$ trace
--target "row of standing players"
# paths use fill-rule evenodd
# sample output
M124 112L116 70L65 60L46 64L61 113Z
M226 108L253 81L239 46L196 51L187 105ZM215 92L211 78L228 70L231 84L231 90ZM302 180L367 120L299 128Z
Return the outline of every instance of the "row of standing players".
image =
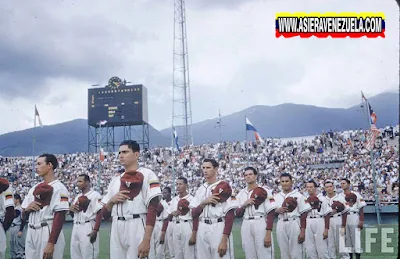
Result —
M179 178L176 183L177 196L171 199L169 188L164 188L162 201L159 179L153 171L138 166L140 148L136 142L128 140L121 143L119 149L119 159L126 172L110 181L107 193L104 197L90 188L90 178L86 175L81 175L78 179L77 186L83 192L76 197L71 206L68 202L69 194L65 187L55 176L54 171L59 165L54 155L44 154L38 158L36 164L37 174L43 178L43 182L32 187L22 203L22 219L29 221L25 244L25 258L63 258L65 241L62 229L66 212L72 211L74 224L71 237L71 258L97 258L99 253L99 241L98 232L103 219L111 219L110 248L110 258L164 258L168 256L176 258L234 258L233 239L231 232L235 216L244 218L241 229L242 245L246 258L274 258L274 241L272 235L273 222L277 215L276 235L282 258L331 258L352 258L353 251L359 259L361 252L360 232L363 227L363 208L366 204L358 193L350 191L350 182L345 178L341 182L344 193L336 194L332 182L325 182L326 196L317 195L314 180L307 183L308 199L292 187L292 177L288 174L281 174L280 181L282 191L273 197L271 191L256 184L257 172L253 167L246 168L244 175L248 186L235 196L231 196L231 188L227 182L217 180L218 164L214 159L205 159L202 165L205 181L193 196L187 193L187 179ZM5 233L15 216L12 189L1 187L0 212L3 228L0 226L0 259L5 257Z

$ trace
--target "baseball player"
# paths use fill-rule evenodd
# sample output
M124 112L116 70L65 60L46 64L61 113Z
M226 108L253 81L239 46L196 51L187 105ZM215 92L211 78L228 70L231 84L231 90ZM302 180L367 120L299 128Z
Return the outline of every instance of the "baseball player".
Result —
M169 187L165 187L162 191L163 198L158 206L158 211L154 228L153 232L152 243L152 248L155 247L155 254L157 259L163 259L167 257L170 258L169 252L168 245L173 245L168 243L168 239L169 238L165 239L165 232L166 231L162 232L163 226L168 224L168 209L171 203L172 198L171 197L171 190Z
M333 182L327 180L324 184L326 195L324 197L327 202L332 209L332 213L330 221L330 225L328 235L328 247L329 257L332 259L336 259L337 253L341 259L349 259L349 254L343 251L341 252L339 248L339 244L344 244L345 226L346 228L348 206L345 205L346 202L343 196L336 194ZM343 241L339 242L339 237Z
M159 180L155 173L151 170L141 167L139 168L138 161L140 153L140 148L137 142L130 140L125 140L120 144L119 151L119 160L126 171L119 176L113 178L108 187L107 193L101 201L103 214L104 219L112 218L112 224L110 238L110 259L137 258L155 258L154 254L149 254L152 234L157 214L157 209L161 196L161 192Z
M23 234L24 230L25 222L22 218L22 210L21 205L22 201L20 195L15 193L14 197L15 211L15 217L11 225L10 232L10 249L11 259L21 259L25 258L25 238Z
M244 173L245 180L248 185L248 187L240 191L237 198L240 207L236 209L235 213L237 217L243 217L243 221L241 229L242 246L247 259L274 258L274 247L271 233L275 216L275 211L276 205L271 191L263 187L259 187L256 182L258 173L254 167L246 167Z
M278 244L280 248L282 259L299 259L304 257L303 243L305 239L306 220L307 212L311 210L311 207L304 196L298 191L292 189L293 182L290 174L286 173L282 173L280 177L280 182L282 191L278 193L273 197L278 207L275 211L278 216L278 221L276 230L277 234Z
M187 188L188 182L185 177L179 177L176 182L176 191L178 195L171 200L171 205L168 210L169 218L170 222L168 226L167 224L168 229L172 229L173 233L173 237L174 255L176 259L196 258L196 251L195 249L196 237L198 226L198 217L197 222L193 220L189 207L190 202L195 198L187 192ZM163 229L164 234L166 229Z
M102 217L102 214L99 205L97 204L101 199L101 195L96 191L90 188L90 177L86 174L82 174L78 176L77 183L77 187L81 192L74 200L69 209L73 218L74 225L72 230L70 250L71 258L84 259L92 258L93 259L97 258L99 253L99 239L97 238L97 234Z
M307 223L305 245L307 254L307 258L314 259L329 259L328 248L328 236L330 223L330 219L332 210L325 198L321 194L317 194L316 189L318 187L317 183L313 180L309 180L306 184L306 189L309 196L307 200L312 208L312 210L308 212L307 219Z
M23 213L23 217L28 219L28 229L26 237L25 249L26 259L32 259L42 258L47 259L53 258L54 259L63 258L65 243L64 236L62 230L63 224L65 220L65 215L69 208L68 199L69 201L69 193L66 187L60 181L56 179L54 171L58 166L58 162L55 156L51 154L43 154L37 159L36 166L37 174L43 178L43 182L37 184L30 189L22 204Z
M4 259L6 250L6 232L10 227L14 218L14 206L13 193L12 188L7 179L3 178L0 178L0 222L1 220L0 229L0 259Z
M346 205L349 206L347 214L346 231L346 247L349 251L350 258L353 258L353 253L355 253L357 259L361 257L362 250L361 245L361 231L363 228L364 217L364 213L363 208L367 205L363 198L359 193L350 190L350 181L345 178L341 180L341 186L344 192L340 194L346 201Z
M211 259L224 258L234 258L233 237L230 235L231 233L234 217L234 210L238 207L236 199L232 197L232 190L230 186L227 182L217 180L217 176L219 165L215 159L204 159L202 166L202 170L206 181L196 192L194 199L190 203L193 218L199 218L199 224L196 243L196 258L203 258Z

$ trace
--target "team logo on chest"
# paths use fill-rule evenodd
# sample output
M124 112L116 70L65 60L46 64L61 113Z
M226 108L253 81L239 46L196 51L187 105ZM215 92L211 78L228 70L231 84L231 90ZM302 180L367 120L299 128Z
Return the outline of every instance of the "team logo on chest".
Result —
M131 182L125 182L127 187L129 188L131 184Z
M35 197L39 200L41 200L41 195L36 195Z

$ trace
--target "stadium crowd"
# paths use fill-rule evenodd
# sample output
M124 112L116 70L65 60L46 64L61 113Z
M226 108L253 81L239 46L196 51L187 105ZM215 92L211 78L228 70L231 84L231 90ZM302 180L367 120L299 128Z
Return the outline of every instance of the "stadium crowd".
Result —
M370 154L364 147L368 132L361 130L346 132L329 132L316 136L312 140L288 141L277 139L266 139L262 142L226 142L187 147L172 156L171 147L154 148L142 151L141 165L157 172L163 186L172 187L172 180L173 171L179 176L184 176L190 181L190 193L194 194L203 179L200 166L203 158L215 158L220 162L219 177L229 181L235 192L245 187L245 183L242 172L246 166L252 166L259 170L262 183L277 192L278 188L279 175L283 172L288 172L293 176L295 187L305 194L305 182L312 177L321 184L328 179L332 180L337 188L337 192L341 192L340 179L344 177L351 180L352 188L360 192L366 201L374 201L374 195ZM100 193L105 194L107 186L112 178L120 173L122 169L119 164L117 153L107 153L101 164L100 182L98 182L99 160L98 154L80 153L57 155L60 165L56 171L58 177L70 191L72 200L79 191L76 185L77 176L84 173L89 175L94 186L100 185ZM398 202L399 190L398 182L399 168L399 157L398 136L383 136L378 137L374 148L375 165L379 195L382 204L389 202ZM13 184L14 191L24 197L28 191L39 179L32 176L32 157L0 157L0 176L8 178Z

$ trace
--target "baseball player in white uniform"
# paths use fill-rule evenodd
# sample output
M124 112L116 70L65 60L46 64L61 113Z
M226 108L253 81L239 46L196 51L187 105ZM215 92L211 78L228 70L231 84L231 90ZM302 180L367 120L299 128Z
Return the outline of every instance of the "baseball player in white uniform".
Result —
M98 258L99 250L99 238L97 238L97 233L99 229L95 227L96 217L100 216L100 222L102 215L98 203L101 199L101 195L96 191L90 188L90 179L87 174L78 175L77 184L78 189L82 191L74 200L72 205L70 207L71 214L73 215L73 221L74 223L71 238L71 244L70 248L71 258L81 259ZM87 197L87 203L82 205L85 201L84 197Z
M21 259L25 258L25 237L24 233L25 223L26 223L22 218L22 210L21 206L22 200L20 195L18 194L14 194L15 213L15 217L11 225L11 228L9 229L10 233L10 251L11 259Z
M161 196L161 192L159 180L156 174L151 170L145 168L139 167L138 163L140 148L137 142L130 140L125 140L120 144L119 151L119 160L126 170L123 174L112 179L108 187L107 193L103 198L101 202L103 206L103 217L107 219L112 216L112 224L110 238L110 259L147 258L154 258L154 254L149 254L152 234L155 223L157 213L157 209Z
M328 235L328 247L329 257L332 259L336 259L337 253L341 259L347 259L350 257L346 251L339 251L344 249L344 243L345 232L347 217L348 206L345 205L346 203L344 196L336 194L334 185L332 181L326 181L324 184L326 195L324 197L326 201L332 209L332 207L334 202L340 202L344 207L343 211L333 210L330 221L330 225ZM342 244L342 249L339 248L340 244ZM341 239L341 241L338 240Z
M190 204L193 218L199 218L199 224L196 242L196 254L197 258L217 259L224 258L234 258L233 236L231 234L234 217L234 211L238 206L236 198L225 196L230 191L230 196L232 192L228 183L217 180L217 176L219 165L214 159L203 159L202 169L206 182L200 186ZM223 185L223 188L218 187Z
M157 259L170 258L168 246L168 242L165 237L165 232L162 232L163 226L168 224L168 210L171 203L171 190L169 187L165 187L162 191L163 198L158 206L158 211L155 226L153 231L152 244L152 249L155 249L155 254Z
M240 191L236 198L237 198L240 207L236 209L235 213L237 217L243 217L243 221L241 229L242 246L247 259L261 259L274 258L274 245L272 237L272 229L275 216L275 212L276 204L273 198L271 190L269 190L263 187L259 187L256 182L258 173L254 167L247 167L244 171L244 176L247 183L248 187ZM256 204L257 195L253 195L253 193L257 188L257 187L265 189L266 198L260 205Z
M329 259L328 246L328 236L330 223L330 219L332 210L323 195L316 192L317 184L314 180L311 180L306 183L306 188L309 196L307 200L312 208L312 210L308 212L307 219L307 223L305 245L307 254L307 258L314 259Z
M0 229L0 259L4 259L7 245L6 244L6 232L10 227L14 218L14 201L13 192L12 188L7 179L0 178L0 222L1 220Z
M179 201L183 200L187 200L189 204L193 200L193 196L187 192L187 186L188 182L186 178L182 177L179 177L176 182L176 190L178 195L172 199L171 204L168 210L170 221L168 225L168 229L171 228L173 232L174 248L174 255L176 259L196 258L196 247L195 247L198 224L194 222L190 211L184 215L182 213L182 209L179 208ZM195 224L197 224L197 229L195 225Z
M304 258L304 254L303 243L305 239L306 220L307 212L311 210L311 206L307 202L305 197L298 191L291 188L293 184L291 175L287 173L282 173L280 177L280 182L282 191L275 195L274 199L278 207L275 211L278 216L277 229L276 227L278 243L280 250L282 259L299 259ZM294 200L296 204L292 204Z
M26 219L28 215L28 229L26 238L25 249L26 259L33 259L41 258L48 259L54 259L63 258L65 243L64 235L62 231L63 224L65 220L65 215L69 208L69 193L66 187L60 181L55 178L54 170L58 167L58 163L56 157L50 154L43 154L37 159L36 166L37 173L44 181L32 187L29 191L22 204L23 214Z
M363 208L367 205L363 198L359 193L350 190L350 181L347 179L341 179L341 186L344 192L340 194L346 201L346 204L348 207L346 227L346 248L348 249L350 258L353 258L353 253L355 253L357 259L360 258L363 251L361 247L361 231L363 228L364 217L364 213ZM349 197L353 199L348 202ZM354 198L350 197L354 195Z

